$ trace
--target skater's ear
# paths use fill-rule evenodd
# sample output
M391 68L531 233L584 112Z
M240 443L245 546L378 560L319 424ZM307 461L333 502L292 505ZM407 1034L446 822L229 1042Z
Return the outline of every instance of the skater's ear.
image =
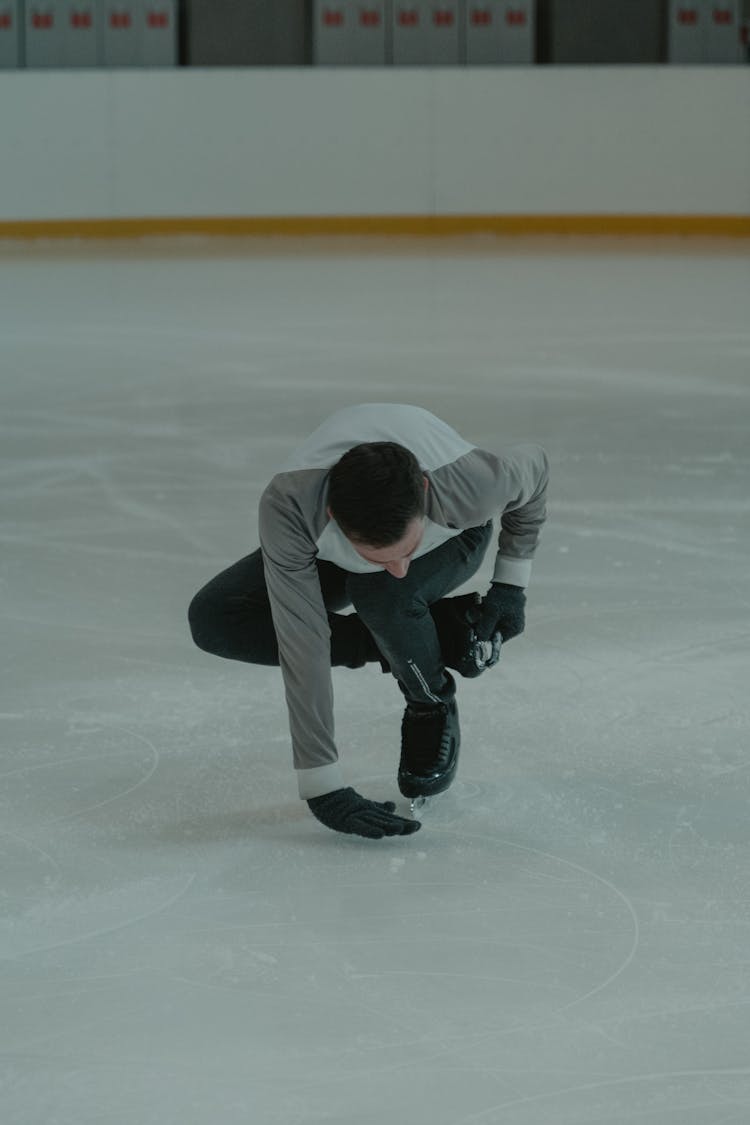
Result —
M424 488L425 493L428 491L429 487L429 481L427 477L428 476L423 476Z

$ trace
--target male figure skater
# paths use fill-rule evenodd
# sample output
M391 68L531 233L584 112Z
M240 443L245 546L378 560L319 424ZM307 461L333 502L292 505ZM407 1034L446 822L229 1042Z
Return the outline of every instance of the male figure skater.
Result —
M217 576L194 597L188 614L194 641L203 650L235 660L282 667L299 792L316 818L332 830L374 838L410 834L420 827L419 821L397 815L394 802L372 802L344 783L335 743L331 666L357 668L372 660L394 676L405 699L398 778L399 790L410 799L446 790L456 773L460 741L455 681L448 668L473 677L496 661L500 643L517 636L525 626L525 592L545 513L548 461L542 448L524 444L495 453L474 446L438 418L418 406L366 403L337 411L300 445L265 489L259 507L260 548ZM493 537L492 517L499 517L500 529L491 588L482 596L446 597L475 574ZM356 613L339 613L351 605Z

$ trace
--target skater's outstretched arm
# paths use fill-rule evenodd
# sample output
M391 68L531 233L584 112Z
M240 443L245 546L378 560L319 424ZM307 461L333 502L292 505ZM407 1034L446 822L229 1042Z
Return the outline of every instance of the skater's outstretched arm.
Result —
M300 502L287 480L288 474L275 478L264 492L259 509L259 528L265 575L286 695L294 763L297 772L300 795L304 800L343 786L334 736L333 693L330 657L330 626L316 565L317 547L304 520Z

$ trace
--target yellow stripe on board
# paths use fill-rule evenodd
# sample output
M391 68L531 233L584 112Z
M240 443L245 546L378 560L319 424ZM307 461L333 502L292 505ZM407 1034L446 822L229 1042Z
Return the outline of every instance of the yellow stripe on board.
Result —
M0 221L0 239L132 239L157 236L200 235L215 236L317 236L334 235L423 236L454 236L486 233L502 236L555 235L599 236L684 236L750 238L750 215L458 215L454 216L321 216L299 217L193 217Z

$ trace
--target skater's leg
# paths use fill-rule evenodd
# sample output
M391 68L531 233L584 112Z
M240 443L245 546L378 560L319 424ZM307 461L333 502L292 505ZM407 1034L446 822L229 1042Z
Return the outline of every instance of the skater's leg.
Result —
M197 646L207 652L227 658L253 663L271 665L278 664L278 653L271 618L261 553L257 550L221 572L204 586L194 597L189 607L188 616L193 639Z
M490 524L466 531L423 557L411 562L406 577L398 579L384 571L376 575L350 577L349 589L356 609L371 631L378 647L389 663L407 702L402 722L398 785L403 795L412 799L440 793L451 785L457 769L460 744L460 726L455 694L455 682L447 671L437 628L430 610L441 599L477 572L492 536Z
M430 612L431 606L473 576L481 564L493 534L492 523L469 529L425 555L412 561L405 578L395 578L384 570L376 574L349 575L347 589L358 615L370 631L379 650L387 661L407 700L419 704L434 704L452 693L450 677L446 675L444 660L436 627Z
M266 585L261 551L257 550L231 566L211 580L192 600L188 613L191 632L195 643L204 651L230 659L268 666L279 666L278 647ZM357 667L378 657L371 635L355 615L342 615L336 612L351 604L346 588L346 573L331 563L318 562L318 570L323 598L327 609L331 628L331 660L333 665Z

